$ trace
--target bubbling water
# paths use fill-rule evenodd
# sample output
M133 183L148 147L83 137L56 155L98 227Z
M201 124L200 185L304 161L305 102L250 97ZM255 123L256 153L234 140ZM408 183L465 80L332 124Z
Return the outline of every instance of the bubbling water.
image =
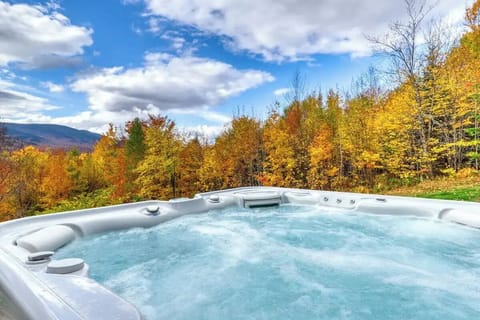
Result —
M134 229L93 236L76 241L57 252L55 258L76 257L83 258L90 266L90 276L137 306L146 319L480 319L480 231L448 223L412 217L380 216L334 211L314 206L282 205L274 208L252 209L230 208L197 215L185 216L149 229Z

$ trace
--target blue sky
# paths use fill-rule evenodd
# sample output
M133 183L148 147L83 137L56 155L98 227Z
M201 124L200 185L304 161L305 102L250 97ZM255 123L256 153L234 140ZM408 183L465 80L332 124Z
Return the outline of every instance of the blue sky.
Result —
M212 134L217 133L239 109L262 118L275 101L285 104L284 94L297 70L304 75L309 89L348 88L352 80L372 66L383 62L373 56L365 34L385 34L389 22L403 19L403 1L351 0L276 0L246 1L178 0L24 1L0 1L0 62L0 117L1 121L55 123L100 132L104 131L110 122L120 126L136 116L145 117L150 113L167 115L178 123L180 128ZM453 24L461 21L464 9L472 1L444 0L438 2L431 16L448 17Z

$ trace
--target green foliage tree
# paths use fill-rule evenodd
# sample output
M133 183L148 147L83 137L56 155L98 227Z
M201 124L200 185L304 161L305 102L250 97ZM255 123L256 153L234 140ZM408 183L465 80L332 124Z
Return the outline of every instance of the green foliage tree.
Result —
M142 122L139 118L136 118L132 121L127 123L126 128L128 135L125 141L124 149L126 165L126 192L131 195L136 193L137 189L136 188L135 181L138 177L138 176L135 170L140 162L144 159L146 151L144 128L144 124Z
M126 127L128 135L128 137L125 142L125 153L128 160L128 165L129 169L135 168L140 161L143 160L146 151L145 138L142 121L138 118L135 118L134 120L128 123Z

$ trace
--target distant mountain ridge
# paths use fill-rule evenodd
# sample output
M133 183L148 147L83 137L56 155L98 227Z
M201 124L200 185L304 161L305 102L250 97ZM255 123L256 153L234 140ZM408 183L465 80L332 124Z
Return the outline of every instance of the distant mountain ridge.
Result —
M6 129L6 135L14 139L19 140L24 144L45 147L69 149L69 148L76 147L82 150L91 150L96 142L101 138L101 135L85 130L79 130L67 126L51 124L34 124L8 123L2 122L0 125Z

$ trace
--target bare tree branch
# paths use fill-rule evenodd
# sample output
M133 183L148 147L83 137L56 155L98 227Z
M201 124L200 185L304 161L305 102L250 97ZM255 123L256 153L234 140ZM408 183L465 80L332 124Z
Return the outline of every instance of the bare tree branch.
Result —
M367 36L367 38L373 45L375 50L384 54L390 57L393 66L400 82L406 80L415 81L422 69L423 60L421 55L421 51L419 47L419 37L421 34L422 24L432 8L426 6L426 0L404 0L408 20L405 22L398 21L391 24L389 32L382 36Z

